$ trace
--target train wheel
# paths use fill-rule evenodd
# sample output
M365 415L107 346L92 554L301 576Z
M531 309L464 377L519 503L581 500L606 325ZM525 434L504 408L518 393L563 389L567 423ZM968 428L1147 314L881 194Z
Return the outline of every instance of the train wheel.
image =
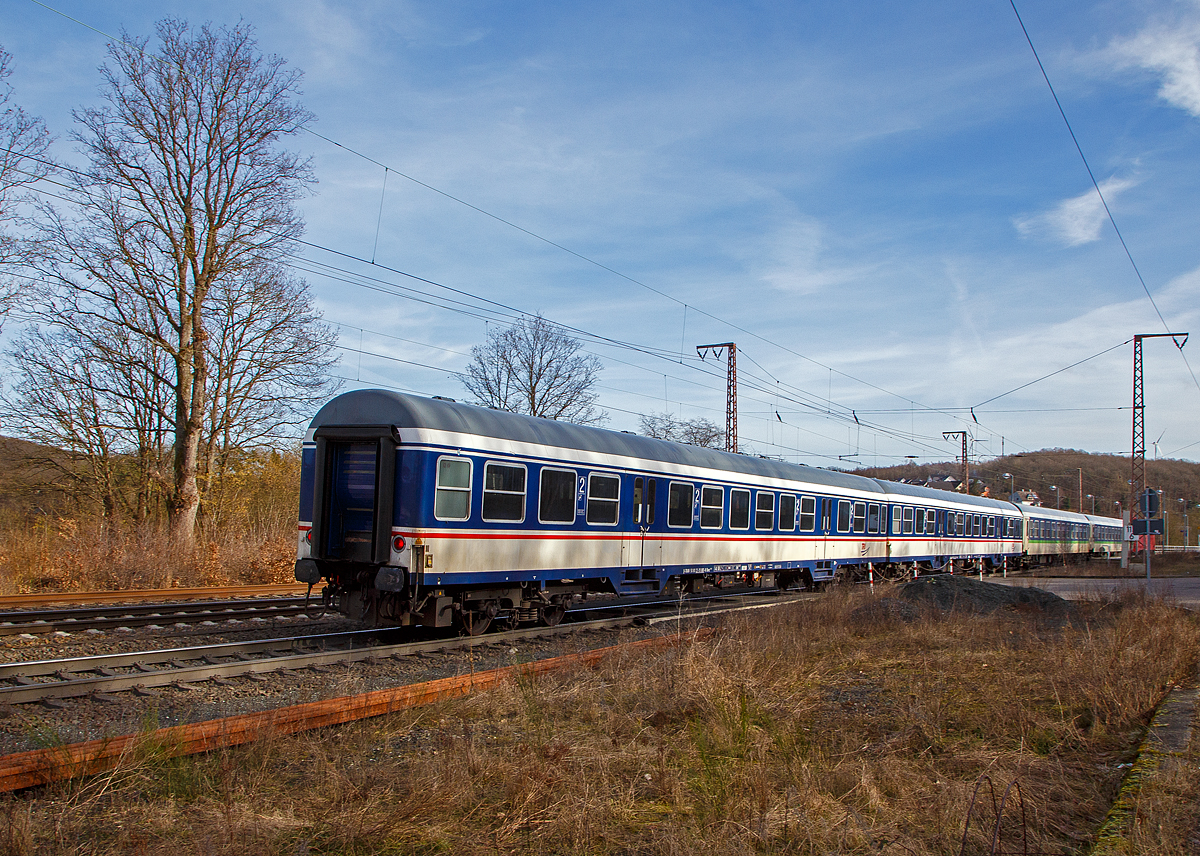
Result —
M490 626L492 621L492 617L483 612L469 611L464 611L461 615L460 621L462 629L468 636L478 636L485 632Z
M553 627L559 624L565 615L565 607L560 604L555 604L545 607L539 610L539 620L542 625L549 627Z

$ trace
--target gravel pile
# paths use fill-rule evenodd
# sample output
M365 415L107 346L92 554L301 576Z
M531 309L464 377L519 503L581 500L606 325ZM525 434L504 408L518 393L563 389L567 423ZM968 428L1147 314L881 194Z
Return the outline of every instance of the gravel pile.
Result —
M899 597L911 605L931 607L939 612L963 611L979 614L990 614L1002 610L1013 610L1038 616L1060 623L1070 620L1077 612L1075 606L1059 596L1041 589L1012 586L985 582L962 576L939 575L923 577L905 584L899 590Z

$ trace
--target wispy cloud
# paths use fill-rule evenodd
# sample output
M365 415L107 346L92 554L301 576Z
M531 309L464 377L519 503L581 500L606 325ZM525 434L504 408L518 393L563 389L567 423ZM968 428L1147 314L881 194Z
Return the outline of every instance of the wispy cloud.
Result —
M1179 20L1170 23L1156 22L1130 38L1115 40L1110 46L1110 54L1118 68L1138 67L1157 73L1161 78L1159 97L1200 119L1200 4L1192 3L1186 14Z
M825 228L814 219L798 217L779 226L754 245L753 261L749 263L750 270L760 281L775 289L795 295L812 295L832 287L846 285L869 275L871 268L869 264L846 265L826 260Z
M1063 243L1067 246L1079 246L1099 239L1107 217L1102 200L1092 188L1080 195L1063 201L1049 211L1024 217L1014 218L1014 225L1023 236L1045 238ZM1110 178L1100 184L1101 193L1111 206L1117 194L1137 185L1136 181L1129 179Z

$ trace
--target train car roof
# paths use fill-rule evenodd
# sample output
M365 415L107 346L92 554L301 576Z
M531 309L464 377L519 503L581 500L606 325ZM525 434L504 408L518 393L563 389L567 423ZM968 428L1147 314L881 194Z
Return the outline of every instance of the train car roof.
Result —
M805 481L826 486L881 493L885 490L876 480L850 474L656 439L639 435L507 412L455 402L425 398L384 390L358 390L339 395L322 407L312 420L308 437L323 426L391 425L478 435L520 442L735 472L765 477Z
M908 496L922 500L947 501L990 509L1013 509L1013 505L998 499L965 495L926 487L883 481L853 474L666 441L635 434L534 417L444 400L425 398L387 390L356 390L339 395L324 405L313 418L307 438L311 439L317 429L327 426L393 425L399 428L416 428L468 434L591 452L789 480L874 493Z
M1011 513L1014 509L1012 503L995 498L961 494L957 492L904 483L879 480L888 493L909 496L946 501L951 501L958 504L975 506L988 509L1003 509Z
M1106 517L1101 515L1094 515L1086 513L1084 515L1090 522L1104 525L1115 526L1123 526L1123 520L1119 518Z
M1026 514L1032 514L1038 516L1043 516L1047 518L1070 522L1089 522L1088 515L1073 511L1068 510L1054 509L1042 506L1038 506L1021 503L1019 507Z

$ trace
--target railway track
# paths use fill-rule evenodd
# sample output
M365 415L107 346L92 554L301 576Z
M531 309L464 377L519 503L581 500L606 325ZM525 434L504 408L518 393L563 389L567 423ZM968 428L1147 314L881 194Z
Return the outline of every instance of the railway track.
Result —
M196 600L219 600L243 598L263 598L297 596L302 595L307 587L301 584L275 584L112 591L58 592L46 592L0 595L0 610L47 607L53 605L89 605L187 601Z
M459 649L494 646L505 647L517 641L622 627L637 623L650 624L686 618L691 619L739 609L767 606L807 596L764 591L735 595L724 594L683 601L656 601L634 606L622 604L624 615L598 618L587 617L596 607L571 611L558 626L512 630L470 637L416 641L393 641L400 631L375 629L135 652L2 664L0 668L0 704L24 704L87 696L107 700L113 692L132 690L148 694L168 685L187 689L202 681L227 682L235 678L260 679L269 672L308 669L320 671L336 664L417 656Z
M117 606L95 606L29 610L0 610L0 636L24 634L42 634L60 631L69 632L198 623L203 622L253 621L306 615L307 609L321 610L319 601L308 601L303 597L271 598L136 604L124 604Z

